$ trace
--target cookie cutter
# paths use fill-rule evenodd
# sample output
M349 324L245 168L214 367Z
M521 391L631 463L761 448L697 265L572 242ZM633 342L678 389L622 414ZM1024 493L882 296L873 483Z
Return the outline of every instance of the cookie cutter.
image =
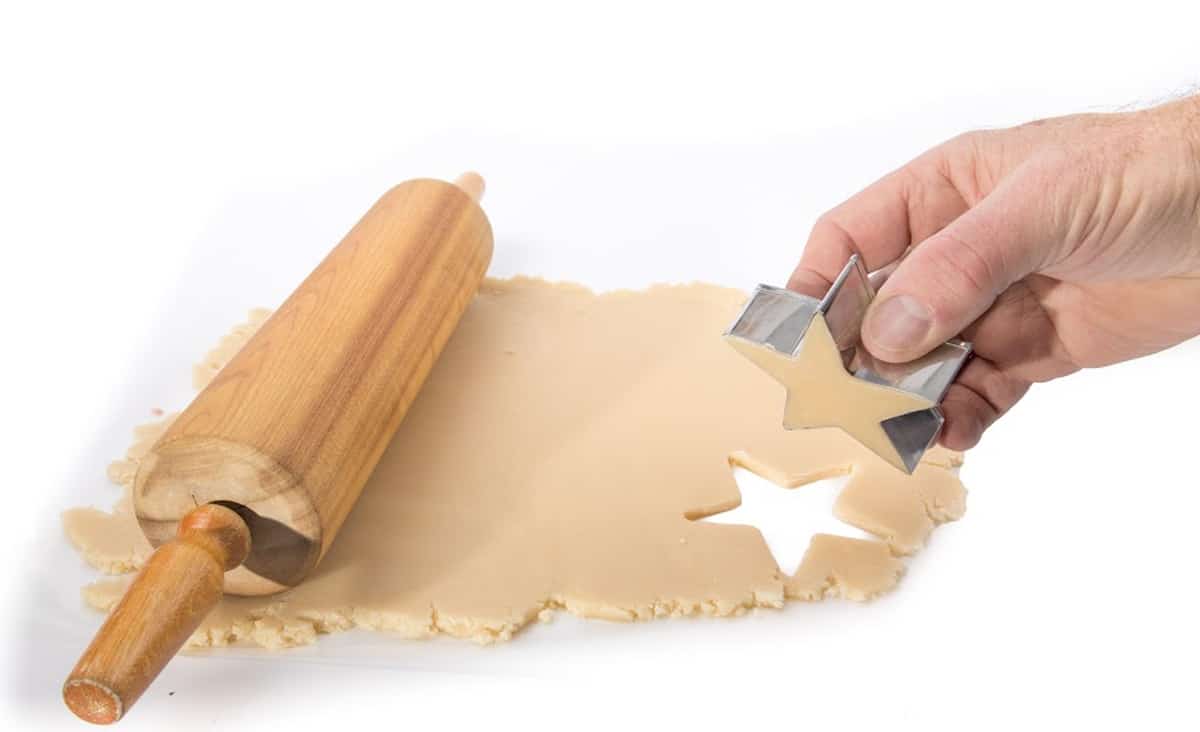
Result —
M947 390L971 355L972 344L958 338L949 340L915 361L898 364L877 360L861 345L861 323L876 292L859 257L856 253L849 260L823 298L818 299L785 289L760 284L725 334L794 357L815 315L822 314L840 352L847 371L865 381L902 390L930 401L934 406L886 420L880 424L911 475L924 454L934 443L945 421L940 404Z

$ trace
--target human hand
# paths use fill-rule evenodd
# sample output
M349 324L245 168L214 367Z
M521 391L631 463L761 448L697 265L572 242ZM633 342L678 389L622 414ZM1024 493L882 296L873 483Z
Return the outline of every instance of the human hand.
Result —
M817 222L788 287L806 294L821 296L853 252L860 254L869 271L895 266L869 309L861 331L864 345L877 358L900 363L920 356L958 333L974 343L975 355L942 401L946 422L940 441L951 450L972 448L986 428L1024 396L1030 384L1156 352L1200 333L1200 96L1132 113L1079 115L1038 121L1010 129L967 133L932 149L823 215Z

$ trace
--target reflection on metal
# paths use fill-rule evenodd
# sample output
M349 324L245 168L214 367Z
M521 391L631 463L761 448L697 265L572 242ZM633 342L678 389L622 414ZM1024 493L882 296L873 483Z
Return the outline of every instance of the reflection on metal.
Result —
M924 453L934 442L945 420L938 405L971 353L971 343L958 339L947 341L919 359L901 365L876 360L862 345L860 338L862 321L875 293L859 257L854 254L821 300L780 288L760 284L725 334L795 357L814 315L823 314L848 371L862 380L899 389L923 397L936 406L889 419L881 425L911 474Z

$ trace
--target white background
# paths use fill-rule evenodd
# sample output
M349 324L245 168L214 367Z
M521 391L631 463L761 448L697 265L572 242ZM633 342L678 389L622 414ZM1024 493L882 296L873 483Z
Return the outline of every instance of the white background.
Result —
M59 684L100 619L81 604L77 587L91 575L63 538L56 514L71 504L109 505L104 469L151 407L177 408L187 399L190 363L249 307L277 303L387 186L402 179L480 169L491 184L485 202L497 236L493 274L529 273L608 288L700 279L743 287L786 280L815 216L891 168L956 132L1072 112L1108 110L1184 92L1200 81L1200 11L1193 1L1071 5L1047 2L825 4L455 3L428 1L315 11L302 4L32 3L0 9L0 296L4 511L0 714L28 728L82 728L59 703ZM177 659L122 725L128 729L356 729L708 727L971 729L1048 726L1195 729L1199 596L1196 586L1198 342L1160 355L1037 388L967 459L968 511L962 522L941 528L894 594L866 606L831 601L735 620L669 621L627 626L562 618L493 649L452 641L408 642L355 632L291 654L223 653Z

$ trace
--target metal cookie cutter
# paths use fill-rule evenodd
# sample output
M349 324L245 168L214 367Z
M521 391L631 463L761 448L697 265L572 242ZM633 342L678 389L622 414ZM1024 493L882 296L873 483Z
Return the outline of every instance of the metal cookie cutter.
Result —
M858 379L906 391L935 403L931 408L898 416L882 422L881 426L901 457L909 473L913 471L923 455L933 444L945 421L939 405L946 391L970 356L973 348L968 341L953 338L918 360L901 364L878 361L861 345L860 336L862 321L875 293L858 255L853 255L823 298L819 300L785 289L760 284L725 334L794 357L814 316L822 313L840 352L846 369Z

